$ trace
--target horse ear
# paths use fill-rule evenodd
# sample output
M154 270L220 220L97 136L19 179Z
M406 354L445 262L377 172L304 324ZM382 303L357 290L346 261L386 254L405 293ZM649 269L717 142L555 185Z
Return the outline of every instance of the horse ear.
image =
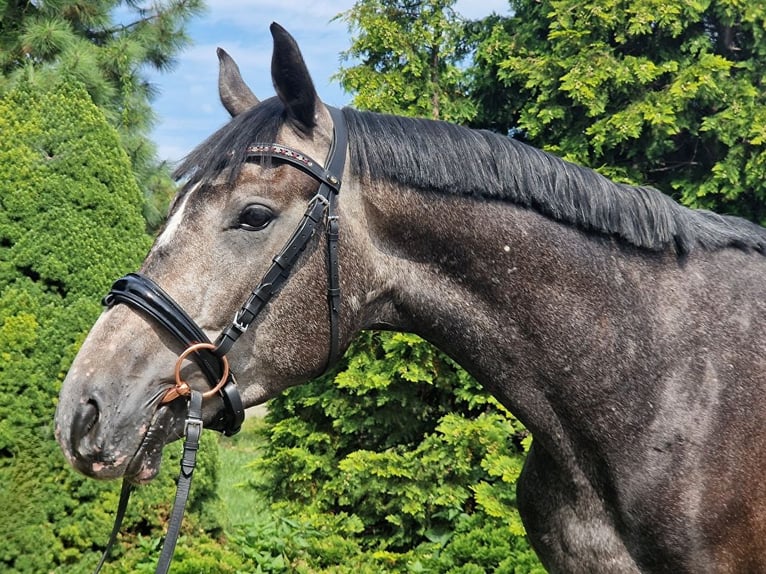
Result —
M296 122L303 131L310 131L316 124L316 110L318 102L318 97L311 78L299 48L293 37L277 23L272 23L270 27L274 42L274 47L271 70L273 83L278 96L286 108L288 118Z
M239 68L235 62L228 53L221 48L217 48L217 54L219 61L219 74L218 83L220 100L225 108L230 114L233 117L257 105L259 101L242 79Z

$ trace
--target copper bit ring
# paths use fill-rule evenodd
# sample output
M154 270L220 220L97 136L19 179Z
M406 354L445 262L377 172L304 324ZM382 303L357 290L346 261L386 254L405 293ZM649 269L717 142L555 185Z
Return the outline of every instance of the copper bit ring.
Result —
M188 383L181 378L181 371L182 365L189 355L203 349L215 350L216 346L211 343L203 343L192 344L180 354L176 362L175 369L175 377L176 385L167 391L161 402L163 404L170 402L181 396L188 396L191 392L191 388ZM220 356L223 368L223 372L221 378L215 387L201 394L204 400L215 395L221 389L228 379L229 373L229 366L227 356Z

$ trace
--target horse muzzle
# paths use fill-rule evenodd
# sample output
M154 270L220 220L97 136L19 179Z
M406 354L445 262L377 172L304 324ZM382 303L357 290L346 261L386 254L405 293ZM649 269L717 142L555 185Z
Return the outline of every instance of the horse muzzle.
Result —
M149 405L139 403L138 408L130 407L131 399L126 396L118 408L104 411L106 402L95 395L85 399L63 400L57 410L55 422L55 435L64 454L71 465L80 472L90 477L100 479L111 479L125 476L133 482L146 482L158 474L163 445L181 437L183 430L183 413L173 405L159 405L159 398L154 398ZM127 418L143 412L144 421Z

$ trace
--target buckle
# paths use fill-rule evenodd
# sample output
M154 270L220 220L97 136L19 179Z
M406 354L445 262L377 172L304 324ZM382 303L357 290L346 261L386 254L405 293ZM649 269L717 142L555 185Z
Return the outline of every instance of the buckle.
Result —
M201 433L203 428L203 422L201 419L193 418L186 418L184 426L184 437L189 437L189 426L197 426L197 433L198 437Z
M324 204L326 208L329 208L330 202L329 204L329 199L320 193L318 193L310 200L309 204L313 204L317 201L318 201Z
M232 326L238 330L239 334L243 334L247 331L249 327L249 323L242 322L240 312L236 312L234 317L232 321Z

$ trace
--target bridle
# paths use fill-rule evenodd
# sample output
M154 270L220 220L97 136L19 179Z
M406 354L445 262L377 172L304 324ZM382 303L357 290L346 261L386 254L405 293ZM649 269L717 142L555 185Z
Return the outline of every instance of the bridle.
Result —
M340 304L341 300L338 255L339 222L336 207L345 161L348 135L342 110L327 106L333 121L333 138L324 167L303 153L278 143L256 143L248 145L245 159L270 158L290 164L311 176L320 184L296 229L228 326L224 328L214 343L176 301L147 276L137 273L131 273L117 280L103 300L108 309L118 304L124 304L158 324L184 348L176 363L176 385L167 390L160 402L164 404L182 398L188 398L189 404L184 433L184 448L174 505L156 573L167 573L173 555L191 483L202 426L201 410L203 399L218 395L222 400L222 406L208 426L228 436L238 432L244 419L244 409L234 376L229 367L226 355L288 279L291 271L321 222L325 223L327 239L327 263L330 340L327 367L334 363L340 351ZM194 360L212 388L204 394L192 389L180 376L182 363L188 358ZM133 486L125 478L112 532L96 572L100 571L118 534Z

